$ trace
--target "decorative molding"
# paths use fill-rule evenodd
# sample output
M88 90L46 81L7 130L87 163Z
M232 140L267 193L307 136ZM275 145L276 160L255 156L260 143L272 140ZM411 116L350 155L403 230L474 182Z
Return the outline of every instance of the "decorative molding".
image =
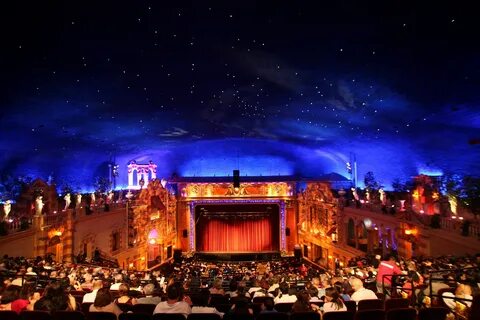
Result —
M250 183L242 183L239 188L235 188L232 183L183 183L179 184L181 192L181 196L185 198L203 198L236 197L244 198L245 197L264 197L268 198L279 197L291 197L293 194L293 187L292 183L286 182Z

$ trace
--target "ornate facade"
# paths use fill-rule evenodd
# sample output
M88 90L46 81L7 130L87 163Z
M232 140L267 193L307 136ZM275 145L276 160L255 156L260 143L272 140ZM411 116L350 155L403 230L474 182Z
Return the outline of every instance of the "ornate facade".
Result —
M394 215L384 213L374 205L348 206L342 194L333 195L329 183L319 181L303 182L287 177L246 177L239 187L235 187L228 177L208 178L181 178L168 182L153 179L141 190L107 203L86 203L87 196L82 197L82 203L65 210L57 210L63 207L62 199L54 193L54 187L36 180L22 197L26 203L19 204L12 210L17 217L19 208L23 208L29 217L30 228L18 230L0 238L0 251L5 254L32 256L52 254L57 261L72 261L80 254L91 260L94 250L99 250L103 256L116 260L123 268L147 269L167 260L173 256L174 251L192 252L196 251L196 210L206 206L275 206L275 223L272 228L278 228L278 249L283 254L292 254L300 249L303 256L327 268L344 265L350 258L368 253L381 254L393 249L403 256L445 254L449 252L468 253L478 251L478 245L462 237L425 227L414 211L401 211ZM32 208L32 202L38 194L43 194L45 203L42 214L35 215Z

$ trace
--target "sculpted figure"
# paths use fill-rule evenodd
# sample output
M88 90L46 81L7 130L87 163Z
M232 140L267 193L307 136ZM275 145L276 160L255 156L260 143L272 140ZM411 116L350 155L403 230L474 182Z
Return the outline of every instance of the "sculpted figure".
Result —
M3 208L5 215L4 219L5 218L6 220L11 210L11 202L12 201L8 200L4 202Z
M69 207L71 203L71 197L70 193L67 193L64 198L65 202L66 202L64 210L67 210Z
M35 214L37 215L41 215L42 213L43 207L44 205L43 200L43 196L37 196L35 202Z
M76 208L80 208L82 199L82 195L80 193L76 195L76 205L75 203Z

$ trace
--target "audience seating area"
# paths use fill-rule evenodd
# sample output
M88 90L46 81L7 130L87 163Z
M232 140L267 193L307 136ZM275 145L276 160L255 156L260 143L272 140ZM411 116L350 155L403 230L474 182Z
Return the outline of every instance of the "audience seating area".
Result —
M213 307L219 312L225 314L222 319L229 320L269 320L442 320L453 311L447 307L441 298L433 299L426 307L416 299L408 295L401 299L398 288L396 295L376 293L378 299L368 299L357 302L348 300L344 301L347 311L321 313L317 312L292 312L293 302L273 302L280 296L277 290L265 290L274 284L289 284L289 295L295 295L304 292L315 298L309 304L322 308L324 303L317 291L318 298L310 292L334 286L338 292L348 296L352 295L353 289L347 285L353 277L361 279L366 287L376 291L375 287L370 280L372 267L363 265L360 270L355 262L348 267L331 274L324 270L319 270L309 266L308 272L300 276L299 269L302 261L288 258L284 260L267 262L265 267L269 271L258 274L259 267L255 262L241 263L218 263L198 261L184 261L180 264L167 265L164 269L148 273L134 271L126 272L120 269L76 265L72 266L43 264L42 268L36 267L36 275L27 275L25 271L31 262L17 260L2 262L11 270L17 268L16 272L0 273L3 282L2 293L9 285L21 280L31 285L42 295L46 285L53 282L70 284L69 288L62 293L72 295L77 304L76 311L22 311L18 314L12 311L0 310L0 320L58 320L62 319L75 320L105 319L124 320L186 319L183 314L153 314L156 305L116 303L123 312L118 318L114 313L100 312L88 312L92 303L82 303L84 295L92 289L71 284L79 280L78 285L85 285L88 274L93 279L101 279L104 287L109 287L119 275L122 281L137 289L128 291L129 296L139 298L146 296L141 290L147 284L155 284L155 295L159 295L163 301L167 300L165 289L169 285L176 284L182 286L185 295L189 297L193 306L204 306ZM234 304L230 294L235 290L230 287L231 283L242 284L246 290L257 287L248 298L248 308L254 311L250 316L239 316L230 312ZM217 320L222 318L218 313L193 313L188 315L187 320ZM471 260L469 265L475 265L471 273L462 272L458 279L462 280L477 281L480 270ZM431 297L440 296L445 292L455 293L455 287L445 285L453 282L448 276L434 295L430 293ZM114 299L119 296L119 290L109 290ZM267 304L273 305L273 312L264 313ZM216 288L221 293L213 293L214 285L220 280L220 287ZM265 296L252 296L263 289ZM415 290L424 290L428 285L415 287ZM428 272L422 270L421 274L428 278ZM455 314L456 319L467 319ZM440 264L435 270L440 270L444 265Z

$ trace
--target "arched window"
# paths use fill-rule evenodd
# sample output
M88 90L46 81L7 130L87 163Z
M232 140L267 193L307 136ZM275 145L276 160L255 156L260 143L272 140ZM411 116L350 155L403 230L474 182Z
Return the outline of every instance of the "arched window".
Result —
M137 178L138 180L138 174L137 169L133 169L132 175L133 177L133 183L131 184L136 185L137 185L138 181Z

